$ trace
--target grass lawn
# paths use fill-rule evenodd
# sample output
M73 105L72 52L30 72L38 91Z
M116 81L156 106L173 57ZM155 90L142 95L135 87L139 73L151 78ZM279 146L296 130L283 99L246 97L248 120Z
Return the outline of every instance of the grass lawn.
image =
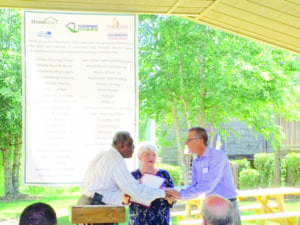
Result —
M61 210L67 209L70 205L74 205L79 197L77 196L64 196L60 197L34 197L34 199L22 200L15 200L5 201L1 200L0 203L0 220L10 219L14 218L19 217L24 208L29 205L36 202L44 202L52 206L55 210L57 213L60 209Z
M59 215L59 211L66 211L71 205L75 205L80 195L75 195L73 196L49 197L40 197L32 199L24 200L0 201L0 221L3 220L15 218L19 217L22 211L26 206L35 202L44 202L50 204L55 210ZM296 200L286 201L286 207L287 211L295 211L300 209L300 199ZM58 225L71 225L68 215L64 216L58 217ZM242 201L239 205L256 204L255 202L249 201ZM279 223L275 223L267 221L264 225L274 225ZM176 219L172 218L172 225L177 225ZM243 215L255 213L250 211L248 212L242 212ZM248 223L244 222L243 225L250 225L255 223ZM122 225L127 225L127 222L118 224ZM299 220L300 225L300 217Z

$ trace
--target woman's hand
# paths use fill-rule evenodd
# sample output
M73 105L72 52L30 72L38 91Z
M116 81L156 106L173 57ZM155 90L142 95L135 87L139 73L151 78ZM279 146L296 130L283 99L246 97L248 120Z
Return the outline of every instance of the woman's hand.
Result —
M131 196L130 196L126 194L125 193L123 199L122 204L124 205L128 205L130 202Z

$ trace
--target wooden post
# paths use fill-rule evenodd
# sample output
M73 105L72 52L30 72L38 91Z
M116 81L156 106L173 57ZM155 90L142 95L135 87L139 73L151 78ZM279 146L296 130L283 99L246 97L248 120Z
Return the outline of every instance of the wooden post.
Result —
M238 189L238 165L233 162L234 161L228 161L230 162L230 166L232 171L232 176L233 174L235 188Z

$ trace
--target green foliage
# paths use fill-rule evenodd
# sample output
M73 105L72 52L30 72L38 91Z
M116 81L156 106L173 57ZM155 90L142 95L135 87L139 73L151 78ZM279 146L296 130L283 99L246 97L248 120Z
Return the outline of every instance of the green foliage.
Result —
M158 163L160 164L156 164L157 167L168 171L173 181L175 186L177 186L181 185L182 173L182 169L181 167L168 164Z
M265 188L263 187L268 187L272 186L273 181L274 177L274 154L272 153L259 153L254 155L254 167L258 172L259 170L260 178L260 187Z
M22 72L21 68L22 63L21 56L21 25L20 10L4 9L0 9L0 85L0 147L7 148L19 141L22 133L22 116L21 105L22 99L21 95L22 89Z
M285 157L286 167L286 185L289 186L295 186L300 187L300 153L290 153Z
M280 167L281 173L281 186L287 186L300 187L300 153L290 153L285 156L285 158L281 158L281 163ZM260 154L255 154L254 159L254 164L255 170L259 175L258 183L254 183L256 187L266 188L272 186L273 181L274 177L274 153L258 153ZM250 168L250 163L245 159L241 160L234 160L234 164L235 163L239 165L239 183L241 182L244 187L248 185L245 184L248 182L245 173L247 174L249 171L243 171ZM255 175L249 175L252 176L257 176ZM253 178L248 178L251 179Z
M146 140L146 134L148 122L149 121L147 117L148 116L144 114L140 114L139 117L140 117L139 120L139 141L141 142L145 140Z
M180 129L202 123L210 123L218 128L221 121L225 123L234 118L244 121L271 142L278 145L281 143L283 136L280 128L273 122L275 113L288 119L299 118L299 105L296 101L299 95L299 78L300 62L296 55L266 46L174 16L156 16L140 15L139 20L139 69L140 114L145 114L151 118L155 118L157 123L165 122L172 125L175 116L183 119Z
M2 165L3 165L2 156L0 153L0 196L3 196L5 193L5 182L4 173L4 169Z
M239 174L239 189L254 189L260 187L260 174L257 170L250 168L246 169L243 169Z
M281 186L284 186L282 187L286 186L287 169L286 161L285 158L282 158L280 161L280 170L281 182Z
M0 164L6 166L5 174L6 180L5 186L11 190L4 190L0 187L0 193L9 194L17 193L18 167L19 158L17 156L15 160L11 159L10 155L19 156L18 152L21 150L22 136L22 77L21 42L21 19L20 10L10 9L0 9L0 153L2 150L4 164ZM14 150L16 150L16 154L12 154ZM1 172L1 181L2 179L2 170ZM10 165L14 162L13 166Z
M245 158L241 159L233 160L234 163L238 165L238 174L240 174L240 173L243 169L247 169L250 168L250 162Z

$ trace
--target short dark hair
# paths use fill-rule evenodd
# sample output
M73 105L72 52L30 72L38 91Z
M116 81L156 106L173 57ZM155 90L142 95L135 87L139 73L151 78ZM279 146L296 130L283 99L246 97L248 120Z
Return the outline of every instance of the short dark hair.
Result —
M117 146L120 143L126 143L130 138L131 140L131 136L129 132L125 131L121 131L117 132L114 136L113 141L112 145L113 143L113 146Z
M204 145L207 146L208 138L208 137L207 133L205 129L201 127L192 127L194 128L190 128L189 131L190 132L194 132L196 133L196 137L199 138L203 139L204 141Z
M46 203L38 202L39 203L34 203L28 206L24 209L22 213L19 221L19 225L56 225L57 223L56 213L52 207Z

